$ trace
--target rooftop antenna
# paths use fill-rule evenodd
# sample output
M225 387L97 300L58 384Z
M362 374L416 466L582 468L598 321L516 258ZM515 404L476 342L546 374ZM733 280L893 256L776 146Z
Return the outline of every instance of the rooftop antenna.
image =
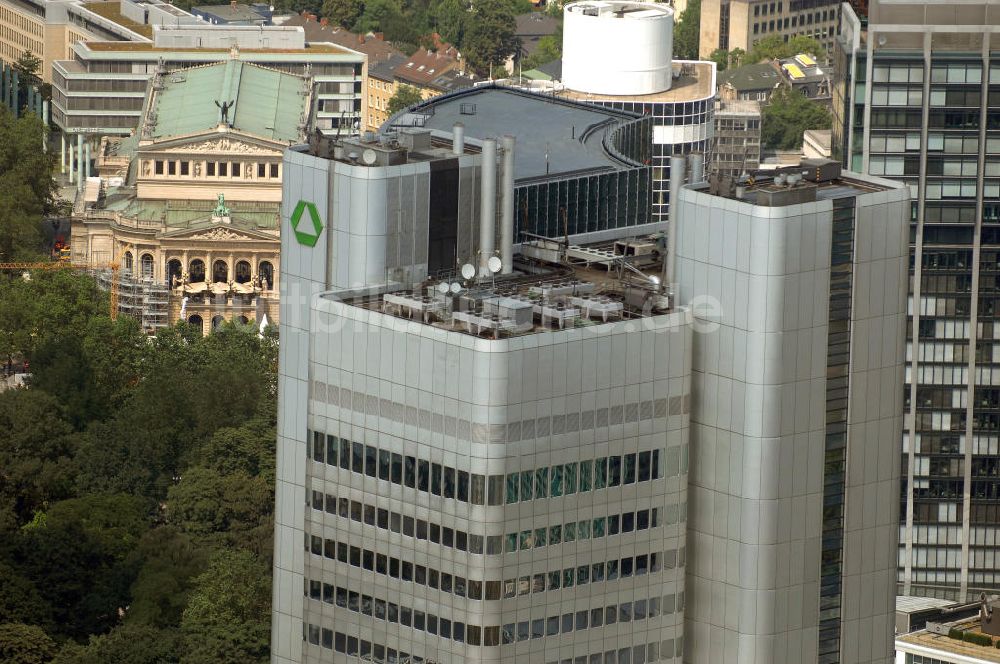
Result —
M502 268L502 260L496 256L491 256L487 262L487 267L491 275L491 283L493 288L495 289L495 275L500 272Z

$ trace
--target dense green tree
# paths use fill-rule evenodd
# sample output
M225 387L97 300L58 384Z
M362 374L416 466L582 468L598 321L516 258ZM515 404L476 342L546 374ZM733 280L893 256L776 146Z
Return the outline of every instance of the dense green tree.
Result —
M48 664L57 650L53 640L38 626L15 623L0 624L0 660L6 664Z
M728 67L729 61L729 53L726 49L716 49L710 54L709 59L715 62L717 66L717 71L723 71Z
M91 637L86 647L75 644L63 648L51 662L54 664L177 664L182 654L182 644L179 631L170 629L160 629L146 625L136 624L125 624L114 629L107 634Z
M259 476L271 485L274 481L274 467L276 436L275 426L276 416L276 404L269 400L262 403L258 414L239 427L227 427L217 430L202 447L198 459L201 464L221 474L230 474L241 472L250 476Z
M20 623L44 626L51 622L51 615L50 608L41 597L33 583L19 574L14 568L0 561L0 624L7 623Z
M465 31L470 17L468 2L464 0L436 0L430 7L430 14L434 30L447 42L461 49L463 44Z
M700 18L701 0L689 0L687 6L677 19L673 37L673 54L676 59L699 60L700 26Z
M22 529L15 546L15 567L36 586L40 595L52 606L53 617L60 633L76 638L105 631L118 623L120 613L128 603L128 590L135 577L136 567L127 556L139 529L144 527L135 513L134 498L127 496L97 496L52 505L49 515ZM93 507L95 514L87 515L88 507ZM113 514L117 506L120 516Z
M271 569L265 562L250 552L227 550L218 553L213 557L207 570L199 576L182 619L181 628L184 637L185 653L181 664L242 664L268 661L271 603Z
M420 91L416 88L407 84L399 83L396 91L390 99L388 106L388 112L392 114L407 108L421 101L422 97Z
M816 55L825 54L825 48L814 38L800 35L791 38L786 42L780 35L771 35L755 43L746 59L746 63L753 63L791 57L802 53Z
M801 147L803 139L803 131L811 129L829 129L831 125L831 116L829 110L821 104L809 100L799 92L789 88L782 87L773 94L769 102L762 110L762 142L768 149L789 150Z
M56 208L56 184L52 176L55 155L40 149L46 129L41 120L31 113L18 118L4 108L0 108L0 262L37 257L41 252L42 235L40 226L43 216Z
M59 270L33 271L27 281L19 275L0 275L0 359L15 353L24 353L30 357L36 348L44 346L56 347L68 343L81 335L81 330L87 330L94 318L108 315L108 295L99 290L94 279L71 270ZM3 236L3 223L0 215L0 236ZM4 198L0 188L0 206ZM36 372L43 367L35 366Z
M324 0L321 12L323 17L327 18L330 22L343 27L348 28L354 25L363 12L365 4L362 0Z
M8 507L19 523L25 522L49 501L62 499L72 495L75 478L75 467L72 460L77 440L70 425L63 416L63 409L55 398L40 390L10 390L0 393L0 501Z
M252 477L240 471L229 475L221 475L212 469L198 467L187 470L179 483L169 489L167 504L168 521L186 532L198 536L226 533L237 537L254 529L267 522L273 508L273 493L268 483L262 477Z
M488 76L505 63L509 57L515 54L520 45L515 34L516 28L515 12L510 4L504 0L478 0L475 4L464 35L462 52L470 66L482 76Z
M562 38L562 28L561 25L556 34L544 36L539 41L538 45L534 53L527 57L521 65L522 70L526 71L561 58Z
M196 576L204 571L209 554L205 547L195 543L191 537L172 526L168 525L153 529L145 534L132 554L142 564L130 589L132 600L125 621L161 628L179 627L183 611Z

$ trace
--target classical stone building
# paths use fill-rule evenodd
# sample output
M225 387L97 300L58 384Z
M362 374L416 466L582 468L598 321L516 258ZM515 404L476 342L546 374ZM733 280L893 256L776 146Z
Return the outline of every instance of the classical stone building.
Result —
M288 145L302 142L311 123L312 80L233 59L226 62L157 74L151 82L138 134L125 138L104 138L97 157L98 177L90 179L73 217L72 250L75 263L121 263L120 304L122 312L139 316L145 328L154 329L182 319L210 330L224 320L248 322L276 321L279 265L279 211L282 188L282 153Z

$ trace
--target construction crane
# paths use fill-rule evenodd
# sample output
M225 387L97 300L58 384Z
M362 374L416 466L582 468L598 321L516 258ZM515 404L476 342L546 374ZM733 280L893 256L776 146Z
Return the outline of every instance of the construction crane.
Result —
M118 280L118 273L120 265L117 261L105 263L76 263L56 261L49 262L20 262L0 263L0 271L17 270L47 270L80 269L84 270L97 269L111 269L110 302L110 316L112 320L116 320L118 315L118 297L119 293Z

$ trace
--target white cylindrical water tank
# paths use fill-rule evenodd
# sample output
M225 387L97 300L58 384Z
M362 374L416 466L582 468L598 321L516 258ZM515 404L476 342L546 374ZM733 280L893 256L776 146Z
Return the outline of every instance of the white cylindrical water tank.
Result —
M672 40L674 13L672 8L664 4L595 0L569 4L564 9L562 81L567 88L581 92L605 95L641 95L658 93L670 89L672 81Z

